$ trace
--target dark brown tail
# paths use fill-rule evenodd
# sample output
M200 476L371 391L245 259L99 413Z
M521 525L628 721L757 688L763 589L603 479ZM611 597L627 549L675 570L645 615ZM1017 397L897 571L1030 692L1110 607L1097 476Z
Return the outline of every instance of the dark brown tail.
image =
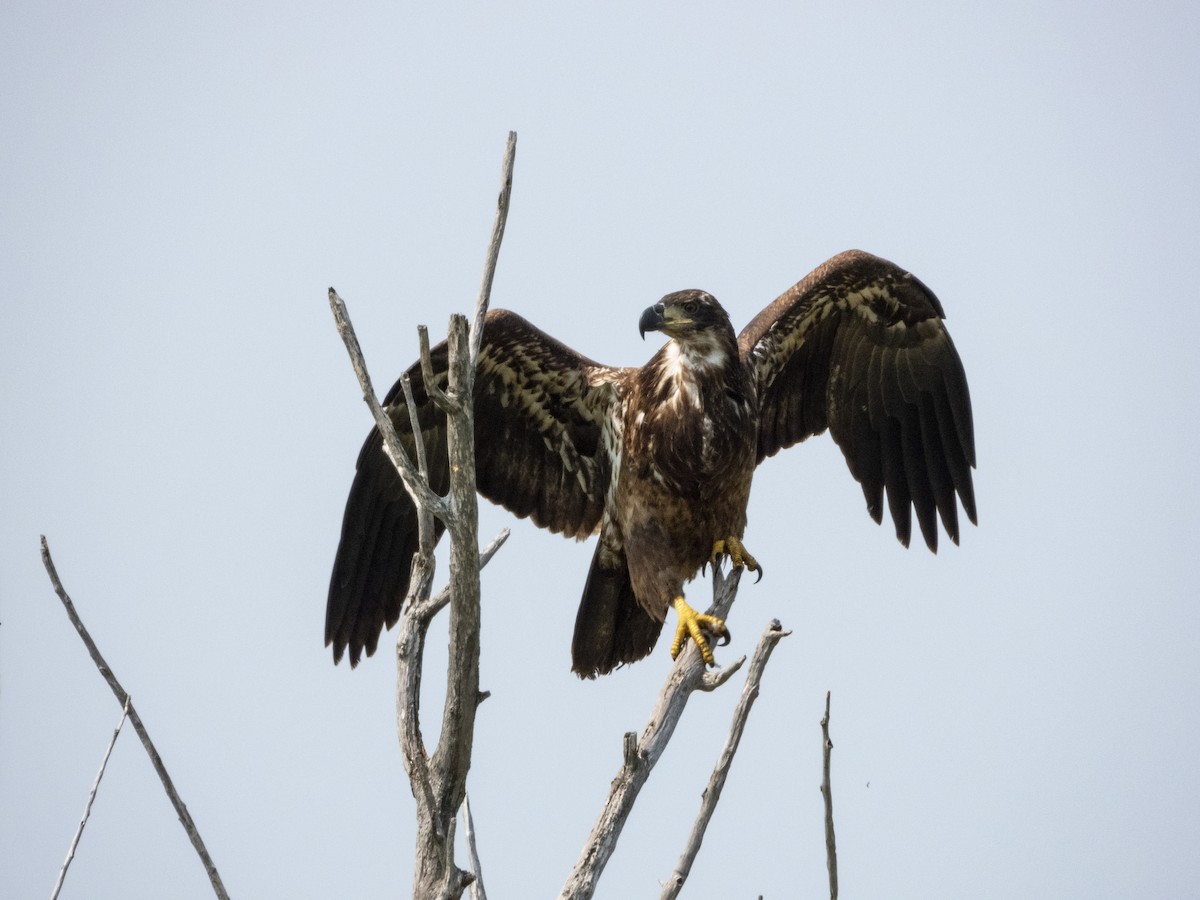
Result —
M608 674L617 666L639 660L652 650L664 623L650 616L638 603L633 590L624 553L606 546L603 533L598 541L577 616L572 646L573 672L584 678L593 678L599 674Z

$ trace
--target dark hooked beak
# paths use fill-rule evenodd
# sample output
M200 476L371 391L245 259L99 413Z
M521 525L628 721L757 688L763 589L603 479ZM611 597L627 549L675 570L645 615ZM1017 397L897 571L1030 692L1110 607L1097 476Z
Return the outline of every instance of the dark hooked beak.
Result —
M663 302L659 302L648 308L642 313L639 322L639 334L644 340L644 336L647 331L658 331L662 329L665 323Z

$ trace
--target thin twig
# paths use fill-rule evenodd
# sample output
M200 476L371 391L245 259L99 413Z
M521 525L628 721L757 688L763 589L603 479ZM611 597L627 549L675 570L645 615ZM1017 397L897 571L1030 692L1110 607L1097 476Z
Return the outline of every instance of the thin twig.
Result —
M418 529L418 548L414 554L410 572L409 588L405 600L405 604L422 601L429 596L436 565L436 560L433 553L435 541L434 518L432 510L428 506L417 505ZM419 414L412 389L411 380L406 372L399 378L409 417L410 429L412 433L418 474L424 483L429 484L429 474L426 445L419 419Z
M391 417L382 406L373 387L363 354L344 300L330 286L329 300L339 334L342 338L363 393L363 398L370 410L382 439L384 451L398 473L417 510L419 538L417 551L413 556L408 589L403 605L410 607L427 601L433 580L435 567L433 555L433 515L444 521L449 513L449 501L435 493L429 484L424 442L407 376L402 377L401 383L408 408L417 464L413 462L401 442ZM427 393L432 398L433 375L426 373L425 382ZM422 345L427 346L427 336Z
M454 407L453 401L448 397L439 381L439 377L433 366L427 326L420 323L417 327L419 344L419 358L422 376L427 395L439 410L447 414L451 412Z
M61 868L51 895L51 900L56 900L62 888L69 866L73 859L84 828L90 816L90 812L109 759L121 730L128 716L130 701L128 695L122 709L122 714L104 753L101 764L86 801L84 811L68 849L67 855Z
M830 773L830 762L833 745L829 735L830 705L830 692L827 691L825 709L821 724L823 743L823 778L821 788L825 810L825 829L828 870L831 900L837 900L838 894L837 860L836 843L833 818Z
M487 900L486 890L483 883L481 865L476 844L474 823L468 795L464 795L462 811L464 819L465 835L468 853L470 872L474 877L474 881L470 885L473 900Z
M41 551L42 559L54 589L95 664L121 704L128 707L128 717L140 739L181 822L199 856L217 896L228 900L228 896L216 868L186 807L179 796L160 756L127 693L122 687L100 653L97 646L84 626L59 577L50 554L47 540L43 534L41 538Z
M438 594L430 598L418 609L413 612L427 623L431 621L451 600L451 592L450 585L445 585ZM506 541L510 534L510 529L504 527L479 554L479 566L482 570Z
M731 663L712 671L706 671L696 689L706 692L711 692L720 687L739 671L746 661L747 657L743 656Z
M639 793L672 736L691 694L702 688L706 675L704 663L693 641L685 649L669 673L636 748L631 748L627 736L624 742L622 767L612 782L606 801L577 861L560 894L560 900L585 900L592 897L599 879L614 850L620 834ZM742 569L733 569L728 577L715 570L713 580L714 603L707 613L725 619L735 599Z
M407 409L409 414L409 423L414 439L414 448L418 474L428 482L428 467L426 450L423 433L419 419L419 413L412 390L411 381L406 371L400 378L400 382Z
M776 644L792 632L782 630L779 620L772 620L761 637L751 659L743 689L734 713L730 731L702 796L701 808L675 870L665 884L659 900L669 900L678 896L690 872L719 799L752 706L759 693L759 687L765 667Z
M482 283L473 316L470 333L470 351L471 369L473 374L482 340L483 324L490 301L490 297L501 243L503 238L511 196L512 188L517 136L515 132L510 131L507 139L500 193L497 199L497 209L494 221L492 237L489 244Z
M441 518L445 513L445 501L431 490L427 482L423 480L401 443L393 422L380 403L372 385L363 354L352 325L345 302L331 286L328 292L330 304L338 330L344 342L363 393L363 398L370 410L383 440L384 451L397 470L407 490L414 499L431 510Z

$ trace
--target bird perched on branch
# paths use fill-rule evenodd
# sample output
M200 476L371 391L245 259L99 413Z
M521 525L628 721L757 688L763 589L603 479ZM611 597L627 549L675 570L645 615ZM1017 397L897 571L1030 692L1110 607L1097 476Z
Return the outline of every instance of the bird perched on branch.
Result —
M936 296L911 274L871 254L852 250L832 258L770 304L736 336L727 313L712 295L698 289L671 293L641 313L639 332L660 331L670 339L642 368L614 368L595 363L505 309L488 312L477 362L474 405L478 491L534 524L579 540L599 533L574 628L572 670L589 678L648 655L672 606L678 619L672 655L690 638L710 665L714 662L706 635L729 637L724 622L697 612L684 600L684 585L706 564L727 556L735 566L763 571L742 543L753 472L764 458L829 429L862 489L870 516L881 523L885 494L898 539L908 546L913 510L926 545L936 553L939 517L948 537L959 542L958 502L973 522L977 521L971 471L975 464L972 415L965 373L943 321L944 313ZM352 666L375 651L382 629L398 620L419 536L415 508L373 429L359 455L329 589L325 635L337 662L348 648ZM419 362L408 371L435 492L448 490L445 416L427 396ZM411 456L413 440L409 414L399 382L384 402ZM444 343L431 351L434 369L444 388L448 353Z

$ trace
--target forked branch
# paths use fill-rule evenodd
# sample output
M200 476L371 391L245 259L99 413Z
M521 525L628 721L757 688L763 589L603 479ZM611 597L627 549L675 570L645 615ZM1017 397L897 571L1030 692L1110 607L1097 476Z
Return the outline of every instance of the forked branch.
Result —
M779 620L772 620L761 637L751 658L742 692L735 710L729 734L702 796L701 808L677 865L665 884L660 896L661 900L670 900L677 897L690 872L719 799L752 706L758 695L762 676L773 649L780 640L792 632L783 630Z
M85 627L59 577L52 559L44 534L41 538L41 556L53 587L96 666L109 685L120 704L127 709L128 717L140 739L162 784L206 871L217 897L228 900L228 896L219 875L191 816L179 795L156 748L130 699L129 695L120 684Z
M560 894L560 900L585 900L592 897L604 868L614 851L620 834L637 797L672 736L691 694L697 690L710 690L724 681L745 661L745 657L709 674L694 644L690 643L670 672L659 695L640 740L634 741L632 733L625 736L624 763L612 783L603 808L578 860ZM713 580L714 602L708 613L725 619L736 597L741 570L735 569L727 576L715 570ZM765 665L769 650L762 654L761 665Z

